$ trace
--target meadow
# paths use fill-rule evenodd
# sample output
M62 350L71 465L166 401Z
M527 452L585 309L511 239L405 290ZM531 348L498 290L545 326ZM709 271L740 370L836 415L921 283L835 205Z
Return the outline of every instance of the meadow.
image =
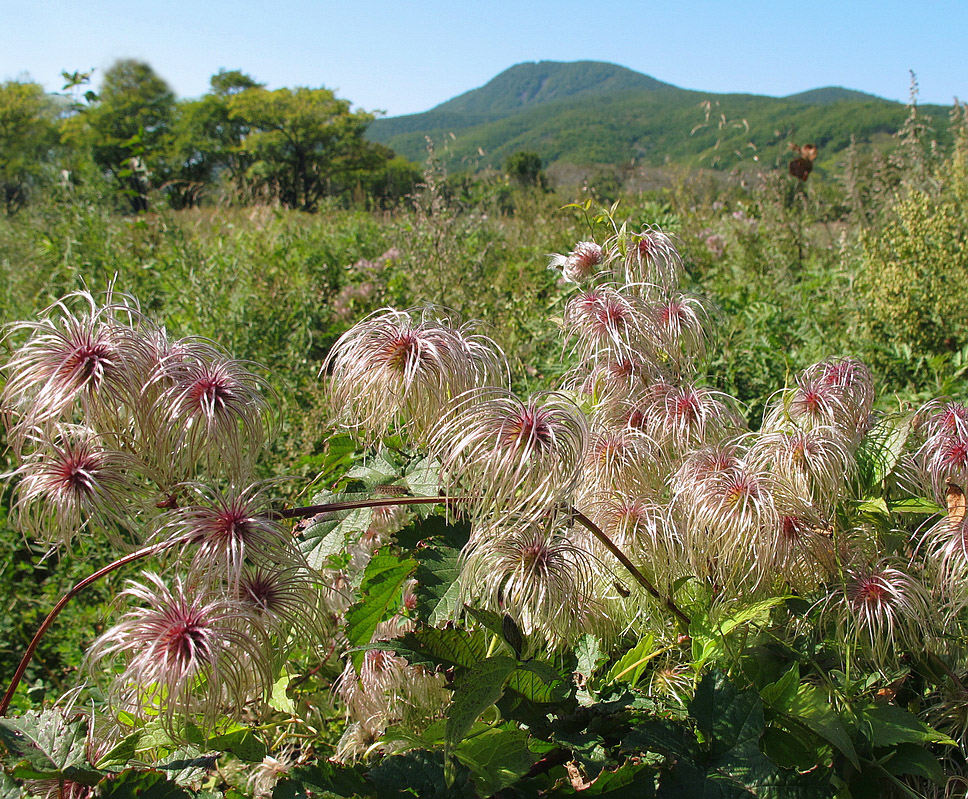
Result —
M42 619L75 582L142 545L143 562L114 569L68 604L32 657L0 729L7 752L0 796L82 796L471 796L960 796L968 786L965 622L968 352L968 127L956 115L950 149L932 148L919 129L905 128L888 152L850 152L843 164L800 181L783 169L737 172L720 181L683 170L672 189L631 195L584 186L557 190L521 185L504 175L448 176L431 163L417 192L387 210L327 199L312 213L230 198L176 211L156 202L134 215L99 180L57 183L0 221L3 338L6 483L0 537L0 674L11 676ZM79 341L87 360L58 388L66 369L48 360ZM58 456L73 464L69 479L43 465ZM77 483L82 450L92 477Z

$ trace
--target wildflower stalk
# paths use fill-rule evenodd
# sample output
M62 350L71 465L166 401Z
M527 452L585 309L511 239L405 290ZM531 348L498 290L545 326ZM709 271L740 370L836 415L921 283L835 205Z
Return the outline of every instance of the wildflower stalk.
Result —
M629 559L593 521L576 508L571 508L572 513L575 519L585 527L605 546L650 595L663 604L687 629L691 622L690 618L680 609L670 597L664 597L658 590L637 568Z

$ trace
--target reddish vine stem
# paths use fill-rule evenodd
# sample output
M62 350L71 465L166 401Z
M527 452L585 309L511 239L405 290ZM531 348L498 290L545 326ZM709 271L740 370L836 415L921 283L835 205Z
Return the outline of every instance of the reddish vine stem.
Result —
M176 538L145 547L122 557L103 567L80 581L62 596L45 618L30 642L22 658L7 690L0 704L0 716L5 716L17 688L42 638L57 616L70 600L85 588L104 576L129 563L151 555L157 554L180 543L184 543L184 538Z
M42 638L61 611L76 595L101 578L127 564L148 556L158 554L186 540L185 538L176 538L147 546L126 555L103 567L80 581L61 597L46 617L31 640L0 704L0 717L5 715L20 682ZM273 517L286 519L305 518L319 514L372 507L442 503L470 499L467 497L392 497L394 498L359 500L297 507L273 512ZM574 518L596 536L648 593L661 602L680 621L688 627L690 620L670 598L664 597L597 525L581 512L572 508Z

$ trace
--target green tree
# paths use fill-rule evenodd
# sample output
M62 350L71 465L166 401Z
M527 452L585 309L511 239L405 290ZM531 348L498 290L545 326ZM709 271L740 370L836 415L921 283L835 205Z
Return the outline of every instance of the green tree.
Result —
M302 88L269 91L258 87L232 94L229 99L230 119L243 123L247 129L240 150L252 160L246 172L246 180L252 190L287 207L313 212L324 197L351 193L363 176L382 168L389 159L389 149L366 142L362 135L373 116L363 111L350 112L350 102L337 98L331 90Z
M172 173L167 186L169 199L174 207L192 206L198 202L202 193L221 180L228 184L239 187L245 184L244 174L252 160L243 152L242 142L249 129L243 120L230 116L230 98L244 91L264 88L262 84L238 70L229 71L221 70L210 79L211 91L198 100L179 103L176 109L169 155Z
M0 84L0 195L7 213L15 211L28 200L31 189L37 185L49 163L52 150L58 140L55 123L56 109L41 87L36 83L10 81Z
M534 151L518 151L509 156L505 163L505 170L512 180L525 187L544 187L545 177L542 168L542 162L540 156Z
M165 81L146 63L134 60L119 60L105 73L98 101L83 112L85 132L95 163L112 175L127 195L135 211L147 210L149 189L161 187L170 175L166 149L170 143L175 110L175 96Z

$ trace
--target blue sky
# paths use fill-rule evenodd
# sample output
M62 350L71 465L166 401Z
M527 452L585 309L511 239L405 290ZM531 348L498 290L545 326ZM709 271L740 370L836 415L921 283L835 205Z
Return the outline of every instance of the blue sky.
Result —
M360 108L394 115L422 111L485 82L509 66L525 61L590 59L617 63L686 89L781 95L829 85L840 85L899 100L907 99L910 69L918 74L922 102L950 104L955 95L968 100L968 63L964 42L968 29L968 1L910 3L851 0L791 3L696 1L585 2L533 0L495 0L491 2L380 0L278 0L273 4L240 0L71 0L0 0L0 80L32 78L51 90L61 89L60 71L96 69L95 78L120 57L147 60L182 98L204 94L210 76L221 68L241 69L273 88L302 85L328 87Z

